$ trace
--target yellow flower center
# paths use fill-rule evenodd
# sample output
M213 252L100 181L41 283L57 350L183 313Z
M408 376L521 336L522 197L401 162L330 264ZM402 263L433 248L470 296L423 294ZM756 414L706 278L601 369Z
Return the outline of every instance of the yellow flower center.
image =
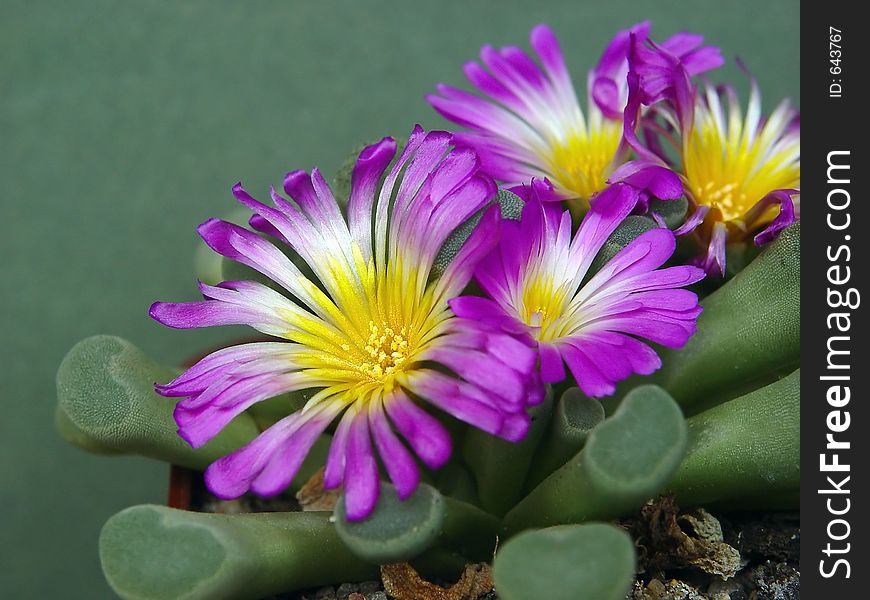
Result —
M736 219L748 210L754 203L748 201L746 193L734 182L723 184L709 180L702 188L696 185L692 187L694 196L698 202L718 208L726 221Z
M429 272L406 267L402 256L394 256L387 268L377 269L372 258L366 263L356 247L353 267L336 262L328 275L334 275L334 284L330 297L309 281L306 287L320 311L328 317L328 321L303 314L286 314L289 328L284 337L307 347L305 351L298 353L293 359L304 369L306 386L324 388L308 402L312 405L330 398L362 406L403 384L404 377L419 365L422 355L443 332L438 327L451 316L445 299L435 296L434 287L422 278Z
M569 292L569 282L565 281L557 285L551 276L533 272L528 274L519 303L521 316L524 322L531 327L537 328L536 339L543 341L550 341L563 335L566 324L565 315L567 306L570 301Z
M363 352L370 358L359 365L360 372L374 380L382 381L387 377L402 369L408 358L410 350L406 327L401 327L398 332L388 325L382 323L380 327L373 321L369 321L369 336Z
M697 115L698 123L686 141L683 150L683 164L686 187L696 203L720 210L722 221L737 221L768 193L776 189L797 188L800 184L799 141L788 144L777 143L778 132L766 126L758 133L735 119L726 127L706 111ZM762 218L760 224L770 221L777 212L772 207Z
M613 169L613 160L619 146L621 135L621 123L606 121L587 132L571 132L566 140L553 143L547 162L559 186L572 192L580 198L588 199L596 192L606 187L606 181Z

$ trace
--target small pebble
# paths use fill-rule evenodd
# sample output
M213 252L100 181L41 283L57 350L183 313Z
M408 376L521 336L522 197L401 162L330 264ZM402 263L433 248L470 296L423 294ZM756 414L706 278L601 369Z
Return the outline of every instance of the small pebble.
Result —
M336 596L338 600L351 600L350 596L355 593L358 592L359 588L356 584L349 583L345 583L340 585L336 591Z
M367 581L359 584L359 592L365 595L368 595L378 591L382 590L382 584L378 581Z
M320 589L315 593L315 600L336 600L336 594L335 590L332 586L328 586Z
M384 591L380 590L364 596L365 600L389 600L386 594Z

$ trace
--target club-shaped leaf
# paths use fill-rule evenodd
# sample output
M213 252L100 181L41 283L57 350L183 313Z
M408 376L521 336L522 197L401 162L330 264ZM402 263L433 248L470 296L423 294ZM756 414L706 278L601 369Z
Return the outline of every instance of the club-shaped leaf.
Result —
M125 509L108 520L100 534L99 551L104 574L113 589L121 598L142 600L255 599L291 591L343 581L351 582L376 578L378 568L356 557L344 547L329 519L329 513L302 512L284 513L254 513L230 515L194 513L155 505L142 505Z
M58 406L70 425L97 447L104 447L119 452L139 454L191 468L202 469L215 460L237 449L258 435L259 431L249 415L241 414L209 443L198 449L192 448L177 435L177 427L173 417L175 402L156 393L153 387L155 383L169 381L176 373L155 363L130 342L114 336L94 336L80 342L70 350L60 365L57 375Z
M647 385L631 390L614 415L596 427L590 434L582 451L548 477L506 515L502 530L509 536L529 528L608 519L636 510L648 499L661 492L670 480L684 455L687 439L687 427L680 408L668 394L656 386Z
M554 406L548 430L544 437L532 462L525 486L527 490L531 490L554 471L563 465L581 450L589 434L605 417L604 409L599 401L584 394L575 386L564 392Z
M434 488L426 484L420 484L415 492L405 500L400 500L391 484L382 483L378 504L372 514L364 520L350 522L345 519L344 497L340 498L334 512L336 531L347 547L359 557L376 564L383 564L412 560L433 547L460 554L470 560L481 560L487 558L495 547L498 524L497 519L474 506L442 495Z
M531 423L529 430L525 437L519 442L510 442L476 429L469 429L463 444L463 458L476 479L478 496L482 507L491 514L504 515L522 497L524 480L542 438L548 427L552 410L552 390L548 387L545 399L541 404L530 409Z
M800 371L798 370L783 379L736 399L717 406L688 419L689 444L686 456L669 486L675 493L680 505L725 504L732 508L793 508L797 506L800 476Z
M497 553L494 562L493 573L496 590L502 600L624 600L633 580L636 562L633 542L626 532L612 525L601 523L592 523L581 525L562 525L523 533L509 540Z
M653 381L666 389L691 414L717 401L735 397L771 380L776 373L783 375L796 368L800 354L800 221L788 228L742 271L718 290L703 300L704 312L699 316L697 332L681 350L662 351L663 368L653 376Z
M433 264L432 277L440 276L450 262L467 240L482 217L485 210L481 210L452 232L445 241L438 253ZM519 220L524 202L519 197L507 190L500 189L495 200L500 205L502 218L515 220Z

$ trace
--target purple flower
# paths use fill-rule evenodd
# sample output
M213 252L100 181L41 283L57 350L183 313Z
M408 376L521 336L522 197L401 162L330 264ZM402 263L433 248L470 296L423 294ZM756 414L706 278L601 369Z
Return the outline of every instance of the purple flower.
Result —
M650 23L645 21L617 34L606 49L594 71L591 89L592 98L608 118L622 120L628 97L626 77L629 69L627 57L632 47L632 40L649 41ZM694 33L682 32L674 35L657 46L684 66L689 76L697 75L719 67L724 61L719 48L712 46L703 46L704 37ZM647 63L644 93L648 105L666 95L669 80L656 77L662 67L667 73L671 63L662 64L650 59ZM635 46L635 52L643 51L643 46Z
M634 373L650 374L662 365L655 351L640 339L645 339L667 347L681 347L694 332L700 309L696 294L680 288L703 279L704 271L694 266L675 266L659 269L676 248L674 234L666 228L653 229L637 237L590 277L590 266L609 235L634 209L641 191L622 182L608 187L601 193L572 237L570 215L540 201L535 181L527 191L529 196L519 222L502 221L499 245L477 266L475 278L489 298L464 296L449 301L456 314L492 325L512 334L537 350L542 381L552 383L566 378L565 363L581 389L590 396L612 395L616 383Z
M758 245L770 241L799 216L800 160L800 130L798 113L785 100L766 118L762 117L760 92L753 78L748 108L744 116L734 90L727 86L698 88L690 79L697 69L693 64L699 57L679 56L663 46L656 46L638 37L631 40L628 104L625 113L625 140L648 163L671 167L679 173L694 211L680 233L690 234L706 249L697 261L712 277L725 275L725 243L753 238ZM680 163L675 166L661 147L669 142ZM652 107L643 112L642 106Z
M524 436L529 425L526 406L541 399L541 385L533 373L535 352L502 331L454 315L446 303L468 284L478 258L492 246L499 217L497 206L487 210L477 228L438 280L429 281L437 253L452 230L489 204L497 190L493 180L481 172L478 156L468 148L451 148L451 134L416 128L392 168L397 143L388 137L362 151L353 170L347 222L319 170L289 172L283 187L292 202L271 190L272 206L256 201L237 183L233 195L254 213L251 224L293 248L320 281L309 281L278 247L260 235L224 221L209 219L198 228L203 239L215 252L253 268L280 285L281 292L251 281L229 281L216 286L200 284L205 301L185 303L154 303L149 314L160 323L180 329L243 323L273 337L275 341L237 345L208 355L170 383L156 386L160 394L181 398L174 413L180 435L194 447L204 445L232 419L257 402L294 390L315 390L305 407L274 424L248 445L210 465L205 474L206 485L221 498L234 498L250 490L260 495L276 495L288 486L314 442L334 420L339 419L326 463L324 484L328 489L344 484L348 520L364 519L375 507L379 489L378 456L402 499L414 492L420 476L414 454L430 469L442 467L452 453L448 431L419 404L423 401L477 428L514 442Z
M495 48L486 45L480 52L482 64L470 62L464 66L465 75L483 97L443 84L427 100L445 117L469 130L456 134L457 141L475 148L480 154L484 170L509 186L527 184L531 179L548 180L553 183L557 199L579 199L582 207L605 187L611 174L628 159L629 149L622 141L622 117L628 94L626 76L628 69L627 56L631 36L647 37L650 24L645 22L618 33L605 50L597 66L588 73L586 112L581 108L559 44L553 32L543 24L532 29L530 42L539 62L517 47ZM700 47L701 37L690 34L678 34L664 43L699 72L715 63L709 57L719 52L714 49Z

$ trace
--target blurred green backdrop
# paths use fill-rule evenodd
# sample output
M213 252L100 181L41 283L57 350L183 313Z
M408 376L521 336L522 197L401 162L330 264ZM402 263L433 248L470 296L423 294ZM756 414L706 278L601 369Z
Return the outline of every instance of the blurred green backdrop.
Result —
M460 67L483 43L525 45L530 26L545 21L558 31L572 71L581 82L613 32L645 18L652 18L657 39L686 28L701 32L730 58L738 54L761 81L767 109L786 94L797 100L799 88L798 0L725 2L721 0L490 2L232 2L4 1L0 13L0 165L4 190L0 196L0 307L3 372L0 383L0 596L11 598L111 598L100 572L96 546L100 526L111 514L130 504L164 501L168 468L143 459L94 457L65 446L52 429L56 369L65 352L79 339L99 332L124 336L170 364L234 332L174 332L152 323L145 314L151 300L194 298L194 226L208 217L233 211L229 187L240 178L254 194L261 194L288 169L318 165L331 174L354 146L386 134L405 135L416 121L427 127L445 126L422 99L435 82L462 83ZM745 91L745 80L731 66L714 76L737 78Z

